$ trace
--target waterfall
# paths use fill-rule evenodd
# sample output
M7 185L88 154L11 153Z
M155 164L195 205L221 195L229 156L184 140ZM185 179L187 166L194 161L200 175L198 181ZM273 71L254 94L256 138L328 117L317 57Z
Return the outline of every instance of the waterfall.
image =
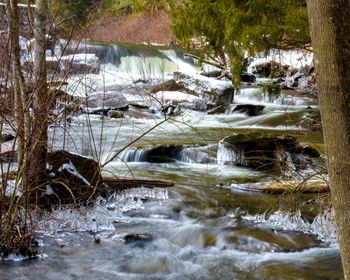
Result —
M231 165L236 164L244 166L247 166L247 161L244 154L244 150L238 150L226 143L221 141L219 144L217 154L217 163L220 165Z
M186 147L182 149L181 150L178 155L177 159L182 162L191 163L199 163L204 164L215 163L216 159L212 156L210 154L212 146L206 146L204 147Z
M124 44L102 45L85 43L71 42L65 50L65 55L72 54L81 54L88 53L95 54L101 64L106 71L110 73L122 73L134 81L139 79L146 80L157 78L158 79L164 79L166 75L172 74L173 72L178 71L194 73L198 70L195 62L191 59L184 59L182 51L169 50L151 46L143 46L143 47ZM62 47L63 43L59 43L57 47L57 53Z
M117 161L124 162L143 162L147 161L147 155L150 150L151 149L138 149L134 148L136 149L129 149L124 151L120 153L117 159Z

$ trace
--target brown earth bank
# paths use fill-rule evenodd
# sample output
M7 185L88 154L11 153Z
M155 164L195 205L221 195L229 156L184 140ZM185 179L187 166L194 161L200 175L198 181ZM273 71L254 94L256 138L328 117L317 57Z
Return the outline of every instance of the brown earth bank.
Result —
M118 18L108 14L103 15L97 20L92 21L90 25L81 34L77 35L78 39L83 39L96 41L111 42L137 43L140 44L160 44L168 46L178 46L178 42L173 34L171 30L170 19L165 11L158 11L151 13L141 13L124 15Z

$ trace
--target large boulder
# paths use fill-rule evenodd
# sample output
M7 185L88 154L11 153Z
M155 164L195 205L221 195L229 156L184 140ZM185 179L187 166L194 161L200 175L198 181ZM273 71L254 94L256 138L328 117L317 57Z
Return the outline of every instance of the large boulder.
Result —
M309 159L320 155L316 153L310 153L308 149L303 153L303 148L295 138L290 136L283 137L271 136L260 133L249 133L247 134L234 134L221 140L219 144L217 160L221 164L231 164L248 167L258 170L265 171L271 171L285 174L289 174L296 169L305 168L305 165L309 163Z
M80 178L84 184L94 186L99 186L102 182L101 172L99 164L95 160L76 154L71 153L63 150L59 150L48 154L47 163L52 167L51 172L56 173L70 173ZM71 171L75 169L79 174L73 174Z
M84 104L90 108L110 108L116 110L127 110L129 106L129 103L123 94L116 91L110 91L103 93L99 93L88 96L88 97L81 100L83 104Z
M223 105L230 105L233 101L235 91L233 87L231 82L227 81L223 81L195 74L189 75L184 73L178 72L174 72L174 81L180 86L186 89L186 91L204 98L216 103L216 106Z
M88 158L62 150L48 153L47 163L51 166L48 171L48 181L46 185L31 194L30 201L44 208L50 208L54 205L59 204L70 204L74 203L84 204L91 203L100 195L106 195L108 191L104 188L99 165L95 160Z
M180 91L160 91L153 95L153 96L159 103L163 105L162 112L167 111L163 109L169 107L174 107L174 109L179 106L179 108L189 109L201 111L206 111L208 108L208 100L204 99L192 94Z

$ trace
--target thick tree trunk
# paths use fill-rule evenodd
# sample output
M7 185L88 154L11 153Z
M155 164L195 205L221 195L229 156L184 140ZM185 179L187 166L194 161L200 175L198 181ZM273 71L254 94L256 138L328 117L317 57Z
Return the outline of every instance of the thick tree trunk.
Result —
M45 182L47 151L47 147L48 133L47 129L48 123L48 108L49 110L48 101L47 86L46 63L45 55L46 45L46 25L47 5L46 0L37 0L34 17L34 36L35 40L34 53L34 69L35 85L34 83L33 109L32 134L30 148L30 155L32 159L30 165L30 175L32 178L32 183L34 187L37 187Z
M335 212L338 239L339 243L345 279L350 279L350 34L350 0L307 0L311 34L315 58L315 62L319 92L320 107L323 125L325 142L327 151L328 167L333 207Z

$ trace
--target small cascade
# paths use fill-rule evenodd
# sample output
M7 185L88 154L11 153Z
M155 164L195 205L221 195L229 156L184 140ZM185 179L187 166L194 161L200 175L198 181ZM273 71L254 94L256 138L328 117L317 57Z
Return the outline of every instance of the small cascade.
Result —
M244 155L244 151L237 151L232 147L228 147L228 144L225 143L221 141L219 144L217 154L217 163L220 165L225 165L236 164L244 166L248 165Z
M143 162L147 161L147 155L150 150L151 149L138 149L134 148L136 149L129 149L122 152L120 154L117 159L117 161L126 162Z
M214 154L213 148L217 148L212 146L214 145L210 146L200 147L186 147L182 149L181 150L178 155L178 160L182 162L189 163L195 163L206 164L215 163L216 159L213 154Z

